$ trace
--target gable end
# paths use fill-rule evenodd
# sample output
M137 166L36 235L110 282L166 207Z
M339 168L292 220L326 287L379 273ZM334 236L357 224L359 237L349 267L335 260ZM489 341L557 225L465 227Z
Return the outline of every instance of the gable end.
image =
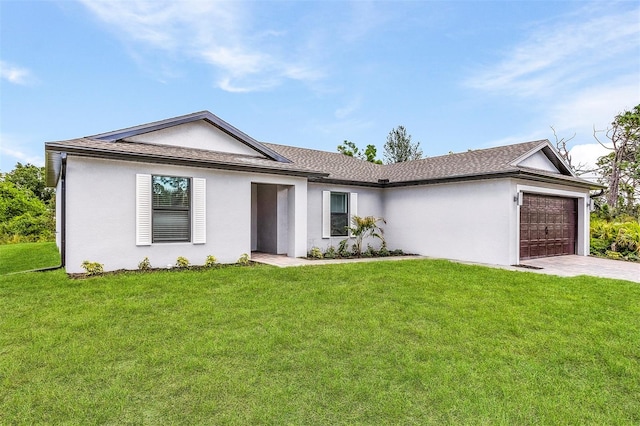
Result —
M231 125L208 111L203 111L186 115L164 120L123 129L91 136L89 138L103 141L112 142L122 141L136 136L202 120L210 124L238 141L270 159L280 162L286 163L290 163L290 160L262 144L250 136Z

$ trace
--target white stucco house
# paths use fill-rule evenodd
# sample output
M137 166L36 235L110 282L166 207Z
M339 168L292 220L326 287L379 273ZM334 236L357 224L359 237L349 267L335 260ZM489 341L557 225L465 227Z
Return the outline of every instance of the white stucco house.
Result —
M206 111L87 137L45 144L47 183L57 188L57 241L67 273L82 272L81 263L85 260L101 262L106 270L133 269L147 256L154 268L175 263L177 256L184 256L194 264L203 264L208 254L225 263L235 262L242 254L256 251L302 257L312 247L326 248L346 238L344 226L352 215L385 217L384 231L388 247L427 256L508 265L533 257L589 253L589 193L595 184L576 177L546 139L389 165L377 165L341 154L260 142Z

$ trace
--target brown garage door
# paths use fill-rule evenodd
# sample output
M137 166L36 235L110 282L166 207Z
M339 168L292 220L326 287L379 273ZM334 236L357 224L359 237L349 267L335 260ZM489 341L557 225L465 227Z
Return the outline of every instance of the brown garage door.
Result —
M575 245L577 230L577 200L575 199L532 194L523 194L523 203L520 209L520 258L525 259L541 257L575 254Z

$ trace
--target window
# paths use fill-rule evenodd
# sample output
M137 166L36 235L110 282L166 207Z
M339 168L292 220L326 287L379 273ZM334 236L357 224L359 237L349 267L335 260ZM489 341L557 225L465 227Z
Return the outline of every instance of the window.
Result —
M350 225L352 216L357 215L357 193L353 192L342 192L322 191L322 238L341 237L349 236L348 226Z
M189 242L191 238L190 225L190 179L182 177L152 176L152 242Z
M206 180L202 178L197 178L162 176L154 176L147 174L136 174L136 246L147 246L154 243L189 242L195 244L206 244Z
M349 219L348 210L348 193L340 193L332 192L330 198L331 229L330 234L332 236L347 236L348 234Z

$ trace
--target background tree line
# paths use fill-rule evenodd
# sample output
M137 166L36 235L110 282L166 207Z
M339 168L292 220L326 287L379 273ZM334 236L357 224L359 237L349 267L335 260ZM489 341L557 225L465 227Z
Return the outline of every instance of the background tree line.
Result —
M17 163L16 167L9 173L0 173L0 243L34 242L39 241L49 241L55 239L55 192L53 188L47 188L45 184L44 167L38 167L34 165Z

